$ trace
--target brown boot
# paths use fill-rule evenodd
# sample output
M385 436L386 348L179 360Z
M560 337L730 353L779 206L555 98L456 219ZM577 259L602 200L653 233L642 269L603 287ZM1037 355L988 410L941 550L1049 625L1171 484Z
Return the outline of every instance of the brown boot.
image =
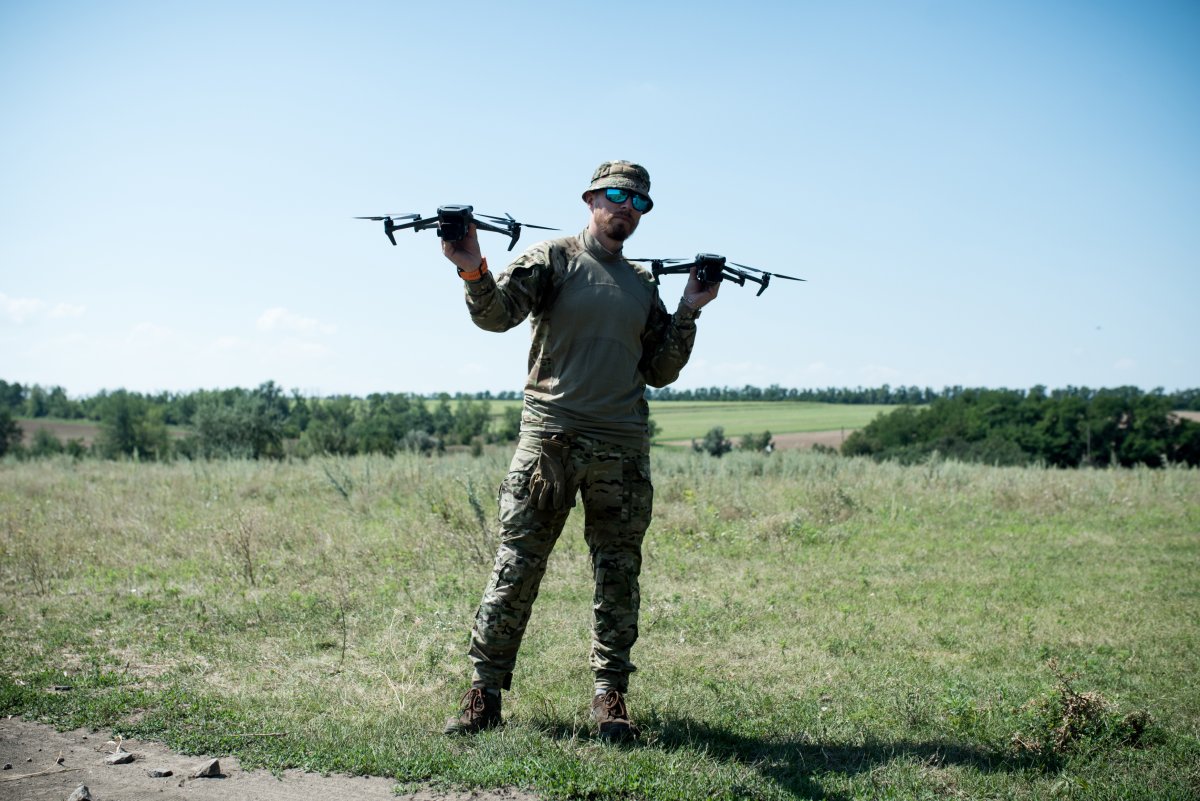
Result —
M614 689L609 689L601 695L593 696L591 708L592 719L598 724L599 735L601 739L616 741L624 741L636 739L639 734L637 727L631 721L622 693Z
M447 719L444 734L473 734L484 730L502 726L501 713L501 697L498 691L490 692L482 688L472 688L462 698L460 716Z

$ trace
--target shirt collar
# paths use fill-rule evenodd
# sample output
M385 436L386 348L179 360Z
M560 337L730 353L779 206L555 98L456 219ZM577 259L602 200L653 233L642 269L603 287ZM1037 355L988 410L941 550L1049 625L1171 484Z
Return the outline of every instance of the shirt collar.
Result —
M623 259L623 247L619 248L615 251L611 251L606 248L585 228L580 235L580 239L584 245L585 249L600 261L611 261Z

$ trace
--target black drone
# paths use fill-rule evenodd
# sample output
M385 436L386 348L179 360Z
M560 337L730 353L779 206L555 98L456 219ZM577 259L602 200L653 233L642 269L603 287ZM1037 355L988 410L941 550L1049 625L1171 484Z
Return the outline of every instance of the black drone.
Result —
M764 271L744 265L727 261L724 256L710 253L699 253L692 259L629 259L633 261L650 263L654 280L657 284L659 276L666 274L688 274L695 266L697 279L707 285L719 283L726 279L742 286L749 280L760 285L756 297L762 294L769 284L772 277L805 282L805 279Z
M557 229L518 222L509 214L499 217L474 213L471 205L445 205L439 207L435 216L423 218L418 214L393 214L355 218L383 222L385 233L393 245L397 244L394 235L395 231L411 228L416 231L432 228L437 228L437 235L445 241L456 242L464 239L472 222L479 229L508 235L510 239L508 250L512 250L519 238L523 227L553 230ZM397 220L410 220L399 224Z

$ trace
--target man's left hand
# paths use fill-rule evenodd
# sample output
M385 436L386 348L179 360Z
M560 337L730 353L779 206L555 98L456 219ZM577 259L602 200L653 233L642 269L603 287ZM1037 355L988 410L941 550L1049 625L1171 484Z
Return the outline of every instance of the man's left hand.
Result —
M690 271L688 281L683 294L683 300L689 307L697 311L716 298L720 287L719 283L704 284L696 276L697 267L693 266Z

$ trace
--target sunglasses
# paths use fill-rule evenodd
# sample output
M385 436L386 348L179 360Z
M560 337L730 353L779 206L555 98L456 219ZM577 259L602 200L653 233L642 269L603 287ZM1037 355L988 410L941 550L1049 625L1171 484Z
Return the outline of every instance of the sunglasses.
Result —
M607 188L605 191L605 197L611 202L618 205L623 204L626 200L631 198L632 208L640 213L646 213L652 206L652 201L644 195L617 188Z

